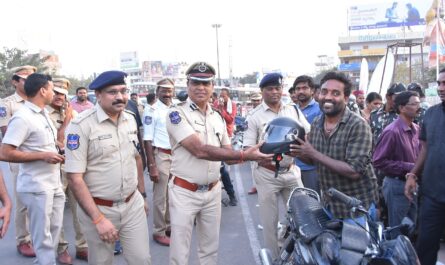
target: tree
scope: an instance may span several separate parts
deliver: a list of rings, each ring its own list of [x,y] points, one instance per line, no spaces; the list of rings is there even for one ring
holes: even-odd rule
[[[333,67],[329,69],[323,70],[317,73],[315,77],[313,79],[315,84],[319,84],[321,85],[320,83],[322,78],[326,75],[326,73],[333,71],[337,71],[337,67],[335,67],[337,66]]]
[[[243,77],[242,76],[239,80],[239,83],[243,85],[246,84],[253,84],[257,83],[257,78],[258,72],[253,72],[252,74],[248,74]]]
[[[0,52],[0,97],[2,98],[11,94],[14,92],[14,87],[12,87],[11,82],[12,74],[9,70],[15,67],[25,65],[31,65],[37,67],[39,72],[44,72],[48,70],[44,64],[45,58],[39,58],[39,54],[34,54],[32,55],[28,54],[26,50],[22,50],[17,48],[10,48],[4,47],[2,52]]]

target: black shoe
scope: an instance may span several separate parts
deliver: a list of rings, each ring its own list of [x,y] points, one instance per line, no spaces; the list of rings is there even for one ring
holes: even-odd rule
[[[232,206],[237,206],[238,201],[237,200],[235,196],[234,195],[230,195],[232,196],[229,196],[229,205]]]

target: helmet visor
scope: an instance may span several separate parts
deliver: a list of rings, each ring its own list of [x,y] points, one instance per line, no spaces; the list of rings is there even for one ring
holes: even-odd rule
[[[287,126],[269,125],[267,129],[264,137],[264,141],[268,143],[275,143],[284,142],[295,141],[297,137],[298,133],[298,131],[296,128],[292,128]]]

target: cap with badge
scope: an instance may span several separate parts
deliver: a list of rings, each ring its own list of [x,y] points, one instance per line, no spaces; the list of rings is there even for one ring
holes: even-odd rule
[[[281,86],[283,77],[280,73],[269,73],[271,74],[266,74],[262,79],[259,85],[260,88],[263,88],[269,86]]]
[[[170,88],[174,88],[175,82],[174,83],[173,79],[169,78],[163,78],[157,82],[157,86],[159,87]]]
[[[24,65],[24,66],[15,67],[11,69],[11,71],[13,74],[13,76],[17,76],[21,78],[25,79],[30,75],[36,72],[37,70],[37,68],[33,66],[28,65]]]
[[[261,93],[255,92],[251,95],[251,98],[249,99],[254,100],[261,100],[262,98],[262,97]]]
[[[107,71],[102,73],[94,79],[92,83],[89,85],[89,89],[92,90],[100,90],[107,87],[115,85],[125,85],[126,83],[126,79],[127,75],[125,72],[112,70],[114,71]]]
[[[68,91],[71,86],[71,84],[69,80],[65,78],[53,78],[54,90],[55,91],[61,94],[68,95]]]
[[[214,67],[209,64],[205,62],[196,62],[189,67],[186,72],[187,78],[187,79],[199,81],[212,81],[214,78],[216,73]]]

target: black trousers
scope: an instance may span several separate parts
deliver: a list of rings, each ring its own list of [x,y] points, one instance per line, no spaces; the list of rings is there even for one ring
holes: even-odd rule
[[[223,162],[220,168],[220,173],[222,182],[226,191],[229,196],[233,196],[234,194],[234,190],[233,185],[231,181],[229,173],[224,163]]]
[[[422,265],[435,265],[437,261],[438,252],[440,248],[440,239],[443,233],[445,226],[445,203],[439,202],[434,199],[429,197],[424,194],[421,199],[420,205],[419,224],[419,237],[417,238],[416,249],[420,261]]]

